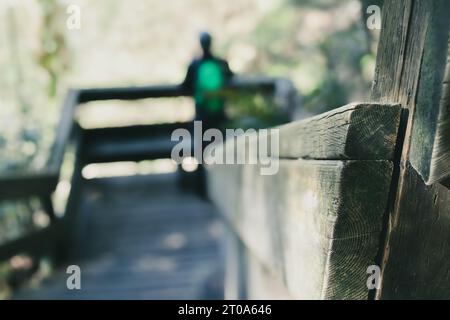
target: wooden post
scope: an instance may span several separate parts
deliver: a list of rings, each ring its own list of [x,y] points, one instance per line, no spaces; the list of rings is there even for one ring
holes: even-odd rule
[[[447,255],[450,250],[450,191],[445,185],[444,179],[450,174],[449,122],[448,49],[450,1],[442,0],[386,0],[384,4],[382,30],[377,59],[376,74],[373,86],[372,101],[398,103],[409,111],[404,142],[399,161],[398,179],[395,197],[392,201],[386,229],[386,240],[380,263],[383,268],[382,286],[375,297],[382,299],[450,298],[450,262]]]

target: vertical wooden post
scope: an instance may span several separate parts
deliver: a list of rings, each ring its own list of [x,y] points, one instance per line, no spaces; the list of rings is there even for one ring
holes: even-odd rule
[[[450,298],[450,261],[447,256],[450,251],[450,191],[442,180],[450,173],[449,141],[448,137],[449,94],[448,78],[445,74],[448,62],[448,49],[450,1],[440,0],[386,0],[384,5],[382,31],[378,52],[376,71],[372,94],[372,101],[398,103],[409,111],[404,142],[399,163],[399,173],[395,199],[392,203],[386,227],[386,237],[380,263],[383,268],[382,286],[375,297],[382,299]]]

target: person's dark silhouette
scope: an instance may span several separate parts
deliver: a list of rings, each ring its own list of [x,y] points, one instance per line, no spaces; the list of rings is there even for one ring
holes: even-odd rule
[[[229,67],[227,62],[214,56],[211,51],[212,42],[212,38],[210,34],[204,31],[200,35],[200,45],[202,49],[202,56],[193,60],[190,64],[185,78],[181,86],[186,94],[192,95],[195,101],[196,109],[195,120],[201,120],[205,128],[220,128],[226,119],[224,107],[225,102],[223,95],[223,89],[231,78],[233,74]]]
[[[210,34],[203,31],[200,35],[200,45],[202,49],[202,56],[193,60],[190,64],[185,78],[181,85],[185,94],[192,95],[195,101],[195,120],[202,121],[203,132],[209,128],[224,129],[226,118],[224,107],[225,103],[224,99],[223,90],[233,75],[226,61],[216,57],[211,53],[212,38]],[[200,164],[197,170],[197,176],[194,183],[198,192],[201,196],[206,198],[206,179],[203,165]],[[206,146],[204,142],[203,148]]]

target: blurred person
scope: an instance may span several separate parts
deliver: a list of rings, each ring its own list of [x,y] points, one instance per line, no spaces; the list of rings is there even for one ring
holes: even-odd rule
[[[226,116],[224,108],[225,103],[224,99],[223,90],[232,77],[233,74],[229,67],[228,63],[224,60],[214,56],[211,51],[212,41],[212,36],[206,32],[201,32],[199,38],[202,51],[202,56],[193,60],[189,65],[186,76],[181,85],[184,92],[193,96],[195,103],[195,120],[201,121],[205,130],[208,128],[222,128],[226,120]]]
[[[223,130],[227,119],[225,112],[225,99],[224,90],[233,75],[226,61],[215,56],[211,53],[212,37],[208,32],[201,32],[199,40],[202,51],[202,56],[193,60],[189,65],[185,78],[181,85],[183,93],[193,96],[195,103],[195,121],[201,121],[203,133],[210,128],[215,128]],[[197,171],[197,177],[195,180],[195,188],[202,197],[206,198],[206,180],[205,173],[202,163],[202,159],[197,159],[199,163]],[[202,143],[202,150],[208,144]]]

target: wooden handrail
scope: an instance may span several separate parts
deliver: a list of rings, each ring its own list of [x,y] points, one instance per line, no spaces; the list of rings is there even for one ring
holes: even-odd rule
[[[372,264],[377,253],[384,215],[387,205],[394,163],[395,144],[398,133],[402,110],[399,105],[372,103],[355,103],[300,121],[292,122],[264,132],[243,134],[216,147],[214,155],[224,159],[222,152],[229,150],[243,159],[252,155],[257,159],[261,144],[269,144],[272,151],[272,141],[279,141],[279,145],[271,155],[271,165],[277,169],[270,174],[263,174],[263,169],[270,163],[260,161],[253,164],[240,162],[223,165],[208,159],[210,164],[206,166],[209,196],[227,221],[231,232],[245,248],[234,252],[234,260],[254,261],[237,273],[256,275],[255,265],[275,276],[279,284],[294,299],[367,299],[369,292],[366,283],[367,278],[366,269]],[[258,283],[259,297],[267,296],[270,287]],[[242,281],[252,287],[252,281]],[[256,285],[248,291],[255,292]],[[257,298],[250,294],[249,299]]]
[[[92,101],[109,100],[117,99],[120,100],[134,100],[150,98],[177,97],[187,95],[179,85],[158,85],[154,86],[130,87],[95,88],[85,89],[79,90],[79,103],[83,103]]]
[[[82,103],[93,101],[118,99],[123,100],[133,100],[151,98],[159,98],[188,96],[188,93],[184,91],[181,85],[157,85],[155,86],[75,89],[70,90],[66,96],[62,108],[61,119],[58,126],[55,139],[46,167],[42,170],[38,171],[22,172],[18,174],[0,175],[0,200],[25,198],[33,196],[48,200],[50,196],[56,189],[65,152],[70,140],[79,135],[73,135],[79,128],[75,122],[74,116],[77,106]],[[59,229],[67,228],[65,221],[51,219],[51,225],[42,230],[24,235],[20,238],[0,245],[0,260],[4,260],[17,252],[42,250],[38,248],[41,241],[49,241],[49,238],[60,236],[63,232]],[[245,79],[236,77],[229,83],[228,88],[234,90],[273,92],[275,88],[276,79],[270,78],[263,78]],[[90,131],[96,133],[109,131],[108,129]],[[79,145],[83,140],[77,140]],[[76,159],[76,164],[81,160]]]
[[[44,172],[25,174],[19,174],[0,177],[0,200],[21,198],[33,195],[39,196],[49,194],[55,190],[58,179],[58,175],[53,171],[44,171]]]
[[[153,85],[155,86],[129,87],[94,88],[79,90],[79,103],[83,103],[93,101],[108,100],[112,100],[116,99],[121,100],[134,100],[150,98],[176,97],[183,96],[189,96],[189,93],[185,91],[181,85]],[[277,79],[265,77],[251,78],[234,77],[227,85],[228,89],[236,90],[254,91],[252,90],[270,92],[274,90]]]
[[[130,87],[92,88],[70,89],[63,103],[61,118],[56,133],[55,141],[51,150],[49,160],[45,169],[45,173],[32,171],[18,175],[0,176],[0,193],[0,198],[8,198],[13,194],[16,196],[27,196],[34,195],[35,189],[40,189],[31,187],[14,191],[5,189],[12,189],[9,185],[15,181],[27,181],[34,182],[39,180],[48,181],[50,177],[54,180],[59,178],[59,173],[66,145],[73,132],[75,108],[80,104],[92,101],[111,100],[134,100],[150,98],[159,98],[189,96],[180,85],[156,85],[154,86]],[[275,89],[277,78],[262,77],[248,78],[234,77],[228,85],[229,89],[234,90],[273,92]],[[51,191],[54,191],[55,184],[51,184]]]

